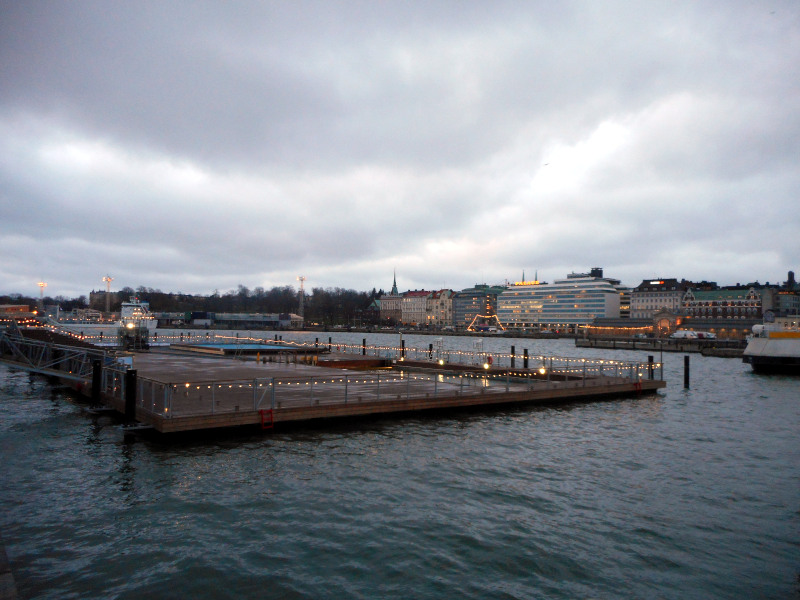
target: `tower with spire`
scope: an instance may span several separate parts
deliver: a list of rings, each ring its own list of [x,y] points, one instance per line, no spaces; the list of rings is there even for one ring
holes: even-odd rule
[[[401,305],[403,295],[399,293],[396,281],[396,269],[393,272],[393,285],[390,293],[383,295],[380,299],[380,308],[381,322],[387,324],[391,325],[400,323],[402,314]]]

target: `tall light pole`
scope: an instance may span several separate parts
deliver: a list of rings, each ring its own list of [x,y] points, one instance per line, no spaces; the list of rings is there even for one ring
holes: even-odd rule
[[[109,275],[105,275],[102,279],[106,284],[105,310],[106,314],[110,312],[110,284],[114,279]]]
[[[44,310],[43,299],[44,290],[47,286],[47,283],[43,281],[38,282],[38,284],[40,288],[40,309]]]
[[[299,315],[304,322],[304,282],[307,278],[303,276],[298,276],[297,279],[300,283],[299,309]]]

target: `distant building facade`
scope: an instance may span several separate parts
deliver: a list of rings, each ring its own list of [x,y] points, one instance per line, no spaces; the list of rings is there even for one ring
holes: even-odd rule
[[[682,313],[687,316],[718,320],[723,319],[762,319],[762,303],[761,294],[752,287],[746,290],[727,289],[708,291],[694,290],[690,289],[685,292],[682,301]]]
[[[401,302],[401,313],[400,322],[405,325],[418,327],[424,326],[427,320],[427,315],[426,311],[427,305],[427,298],[431,292],[424,290],[407,291],[403,294]]]
[[[575,332],[577,326],[591,323],[595,318],[620,318],[620,308],[621,286],[619,280],[603,277],[602,268],[594,268],[588,273],[573,273],[568,275],[566,279],[555,280],[552,284],[533,282],[519,282],[510,286],[498,297],[497,316],[505,328],[520,330],[548,328]]]
[[[440,329],[446,326],[452,326],[453,322],[453,299],[454,291],[447,289],[443,289],[429,294],[426,300],[426,324],[429,328]]]
[[[658,312],[664,310],[676,313],[681,309],[683,297],[688,287],[686,281],[679,281],[675,278],[663,278],[651,280],[644,280],[632,290],[630,301],[630,318],[635,319],[650,319]]]
[[[497,297],[506,290],[506,286],[491,286],[484,284],[477,284],[473,287],[462,290],[453,294],[453,326],[458,330],[465,330],[478,317],[485,317],[489,319],[497,315]]]
[[[401,322],[402,314],[402,309],[401,304],[402,300],[402,296],[398,291],[395,274],[393,278],[393,284],[390,293],[380,297],[380,321],[384,324],[396,324]]]

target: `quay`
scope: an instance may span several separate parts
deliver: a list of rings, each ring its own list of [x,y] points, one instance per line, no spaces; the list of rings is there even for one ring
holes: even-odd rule
[[[694,339],[655,338],[633,339],[629,337],[591,337],[587,338],[575,338],[575,344],[576,348],[594,348],[616,350],[635,350],[657,352],[699,353],[703,355],[736,358],[741,358],[746,344],[744,340]]]
[[[151,428],[163,434],[243,426],[271,429],[282,423],[516,405],[540,405],[591,400],[609,400],[655,392],[667,384],[660,378],[660,364],[559,357],[537,357],[534,368],[514,369],[488,365],[453,365],[441,360],[377,360],[373,357],[334,353],[322,356],[299,349],[291,357],[285,353],[270,357],[207,355],[167,348],[149,352],[129,353],[121,359],[115,352],[100,348],[63,346],[54,338],[43,340],[11,337],[4,333],[0,337],[0,354],[6,364],[62,379],[90,398],[96,409],[117,411],[131,424]]]

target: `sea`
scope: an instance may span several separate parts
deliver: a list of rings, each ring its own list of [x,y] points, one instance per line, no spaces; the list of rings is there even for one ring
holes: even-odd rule
[[[112,417],[90,415],[69,389],[43,377],[0,365],[0,532],[20,598],[27,599],[345,599],[712,598],[800,599],[800,377],[754,375],[740,360],[690,355],[690,387],[684,387],[684,354],[655,353],[668,386],[656,394],[546,407],[517,407],[327,423],[266,432],[255,430],[214,432],[175,439],[125,435]],[[522,354],[646,361],[651,352],[580,349],[569,339],[539,340],[487,337],[479,341],[485,351]],[[281,333],[282,340],[399,346],[399,334]],[[476,338],[443,336],[436,343],[452,353],[475,351]],[[405,347],[428,349],[433,338],[405,334]]]

